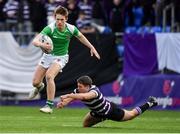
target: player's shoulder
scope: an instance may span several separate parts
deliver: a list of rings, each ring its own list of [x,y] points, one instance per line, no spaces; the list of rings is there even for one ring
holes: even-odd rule
[[[71,24],[66,22],[66,26],[69,28],[75,28],[75,25]]]
[[[73,34],[76,27],[74,27],[76,26],[68,23],[66,23],[67,28],[71,33],[72,34]]]
[[[100,89],[95,85],[93,85],[92,84],[91,89],[98,89],[96,90]]]
[[[55,28],[55,22],[53,22],[48,25],[46,26],[51,29],[51,32],[53,32]]]
[[[89,91],[93,91],[100,92],[98,87],[96,85],[92,85]]]
[[[101,92],[100,92],[98,87],[96,85],[92,85],[89,91],[90,92],[94,92],[95,93],[97,97],[101,95]]]

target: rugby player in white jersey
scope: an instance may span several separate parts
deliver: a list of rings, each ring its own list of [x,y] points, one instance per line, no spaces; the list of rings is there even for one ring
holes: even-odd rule
[[[51,48],[51,45],[44,43],[43,44],[40,40],[42,36],[42,35],[46,35],[50,37],[53,43],[53,50],[52,52],[48,54],[44,53],[35,71],[32,84],[33,84],[34,88],[29,94],[29,99],[31,99],[35,98],[40,91],[44,88],[44,83],[42,82],[44,77],[46,78],[47,86],[47,98],[46,105],[42,108],[40,110],[41,112],[48,113],[52,113],[53,111],[53,107],[54,103],[53,102],[55,95],[55,84],[54,80],[58,73],[63,71],[62,70],[69,60],[68,51],[70,39],[74,36],[83,44],[90,49],[90,52],[91,56],[95,56],[97,59],[101,59],[98,53],[94,47],[93,46],[81,32],[73,25],[67,23],[68,15],[68,11],[65,7],[59,6],[55,9],[54,13],[55,21],[49,25],[47,26],[34,38],[32,43],[36,46],[39,47],[48,52]]]
[[[131,110],[128,110],[122,109],[117,105],[111,102],[104,98],[102,94],[99,90],[95,85],[92,85],[92,79],[88,76],[81,76],[81,77],[77,79],[77,89],[75,89],[73,93],[69,94],[63,95],[60,97],[60,101],[57,105],[57,108],[62,108],[67,105],[74,100],[81,100],[91,111],[87,113],[87,114],[84,119],[83,126],[84,127],[90,127],[94,125],[107,119],[115,121],[125,121],[130,120],[136,117],[141,114],[148,109],[158,105],[157,101],[155,97],[149,97],[149,100],[144,104]]]

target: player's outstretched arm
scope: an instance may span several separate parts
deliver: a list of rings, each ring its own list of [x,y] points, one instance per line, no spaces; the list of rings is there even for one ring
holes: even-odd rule
[[[77,37],[80,41],[82,43],[90,49],[91,56],[96,56],[96,58],[100,59],[100,55],[99,54],[94,47],[88,40],[80,31],[79,34]]]
[[[69,95],[71,94],[69,94],[64,95],[60,96],[60,100],[57,104],[57,108],[63,108],[64,107],[74,100],[74,98],[71,98]],[[70,93],[72,94],[74,93]]]
[[[71,102],[74,100],[72,98],[68,98],[62,99],[60,96],[60,102],[57,103],[57,108],[62,108],[66,106]]]
[[[91,91],[92,92],[84,93],[80,93],[72,94],[74,93],[63,95],[60,97],[60,101],[57,105],[57,108],[62,108],[67,105],[74,100],[87,100],[97,97],[97,94],[96,93]]]
[[[72,98],[74,100],[87,100],[97,97],[97,94],[95,92],[91,91],[90,92],[84,93],[78,93],[74,94],[72,93],[73,94],[68,94],[61,96],[61,100],[63,100],[68,98]]]

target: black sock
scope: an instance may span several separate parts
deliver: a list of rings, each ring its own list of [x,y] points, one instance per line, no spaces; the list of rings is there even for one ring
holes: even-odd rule
[[[141,114],[145,111],[150,108],[149,104],[148,103],[148,102],[140,106],[135,108],[138,112],[140,114]]]
[[[142,113],[148,109],[150,108],[148,107],[150,107],[148,103],[146,103],[138,107],[141,109]]]

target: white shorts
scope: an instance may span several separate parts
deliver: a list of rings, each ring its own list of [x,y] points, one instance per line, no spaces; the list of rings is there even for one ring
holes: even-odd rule
[[[62,70],[68,62],[69,58],[69,55],[68,54],[61,56],[55,56],[50,54],[46,54],[44,53],[39,63],[39,65],[40,65],[45,68],[46,68],[46,69],[50,67],[51,64],[55,63],[59,64],[61,68],[60,73]]]

